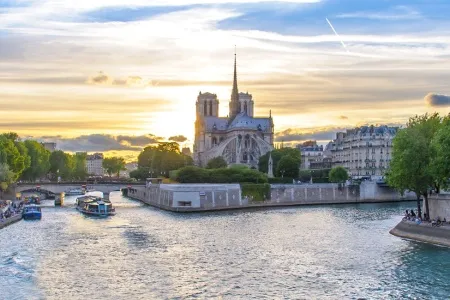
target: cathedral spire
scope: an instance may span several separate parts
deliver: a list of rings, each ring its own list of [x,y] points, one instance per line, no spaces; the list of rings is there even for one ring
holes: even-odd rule
[[[235,47],[234,60],[234,68],[233,85],[230,102],[230,117],[233,119],[240,111],[239,95],[238,91],[237,78],[237,64],[236,53],[236,49]]]

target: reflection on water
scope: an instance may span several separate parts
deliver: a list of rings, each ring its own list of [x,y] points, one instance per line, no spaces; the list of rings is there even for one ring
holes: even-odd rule
[[[121,197],[114,193],[110,198],[118,211],[116,216],[104,219],[88,218],[74,209],[75,197],[66,197],[65,206],[61,208],[48,206],[43,209],[43,220],[36,222],[19,222],[0,231],[0,284],[1,298],[10,299],[172,299],[206,298],[241,299],[359,299],[445,299],[450,292],[448,281],[450,277],[450,253],[449,249],[406,241],[389,235],[388,231],[400,220],[405,209],[413,207],[415,203],[326,206],[194,214],[178,214],[161,211]]]

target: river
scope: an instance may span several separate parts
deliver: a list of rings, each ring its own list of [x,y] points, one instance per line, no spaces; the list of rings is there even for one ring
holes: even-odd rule
[[[119,193],[112,193],[111,198],[118,215],[107,219],[94,219],[80,214],[73,206],[75,197],[66,197],[65,207],[52,207],[52,201],[44,201],[43,218],[39,221],[22,221],[0,230],[0,299],[215,299],[442,299],[446,299],[450,293],[450,249],[408,241],[392,236],[388,232],[401,218],[405,209],[415,207],[414,203],[375,204],[315,206],[192,214],[177,214],[156,209],[122,197]]]

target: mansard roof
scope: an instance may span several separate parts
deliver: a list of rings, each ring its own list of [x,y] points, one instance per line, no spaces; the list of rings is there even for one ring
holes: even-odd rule
[[[355,128],[356,129],[347,130],[347,135],[373,135],[371,134],[380,135],[395,135],[398,130],[398,127],[390,127],[386,125],[379,126],[375,126],[371,125],[373,126],[363,126]]]

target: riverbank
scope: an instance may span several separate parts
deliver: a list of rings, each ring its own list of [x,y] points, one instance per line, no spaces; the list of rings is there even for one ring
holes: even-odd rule
[[[398,237],[409,239],[417,241],[429,243],[438,245],[450,247],[450,226],[448,225],[438,227],[434,227],[429,223],[425,223],[417,224],[411,221],[401,221],[397,226],[390,231],[391,234]]]
[[[22,218],[22,214],[18,214],[16,215],[15,215],[6,219],[4,219],[0,220],[0,229],[1,229],[17,222],[21,220]]]

